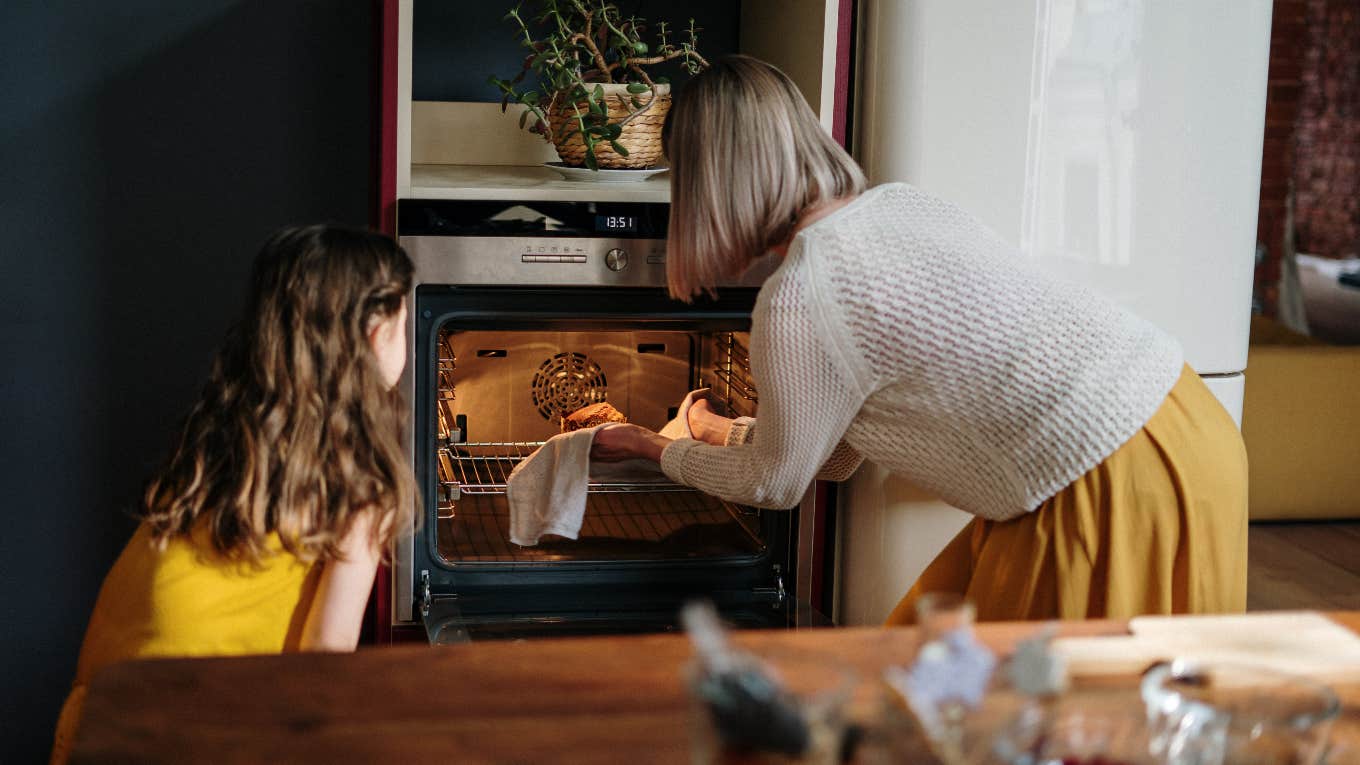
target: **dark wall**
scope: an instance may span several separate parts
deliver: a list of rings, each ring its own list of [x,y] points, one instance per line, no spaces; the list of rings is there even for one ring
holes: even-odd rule
[[[0,345],[0,484],[6,496],[0,504],[4,685],[0,713],[0,762],[26,762],[46,757],[55,716],[71,682],[77,650],[100,580],[132,530],[126,512],[200,385],[214,349],[239,308],[250,259],[267,233],[284,224],[328,220],[365,224],[369,217],[373,147],[374,4],[355,0],[122,0],[116,3],[20,0],[0,4]]]
[[[501,0],[489,3],[461,3],[444,0],[418,0],[413,4],[412,87],[414,100],[499,102],[501,93],[486,81],[491,74],[509,80],[519,72],[526,52],[516,23],[503,19],[508,10],[518,4],[516,0]],[[615,3],[626,16],[644,19],[650,31],[644,36],[649,44],[655,44],[656,22],[665,21],[674,34],[669,37],[674,42],[686,41],[690,18],[694,19],[698,28],[698,51],[708,59],[739,51],[740,3],[729,0],[688,0],[682,4],[664,0],[624,0]],[[651,74],[665,76],[678,85],[688,78],[680,66],[672,64],[649,70]],[[523,3],[522,16],[532,24],[540,5],[531,1]]]

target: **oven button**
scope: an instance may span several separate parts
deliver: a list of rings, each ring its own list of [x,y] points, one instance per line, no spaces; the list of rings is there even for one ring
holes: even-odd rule
[[[620,248],[613,248],[607,252],[605,259],[606,264],[609,269],[616,272],[624,270],[628,264],[628,255],[626,251]]]

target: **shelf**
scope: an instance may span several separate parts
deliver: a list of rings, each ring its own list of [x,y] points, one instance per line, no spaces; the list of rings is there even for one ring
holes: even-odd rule
[[[737,508],[716,498],[695,491],[663,494],[588,494],[578,540],[546,536],[537,547],[521,547],[510,542],[510,512],[505,495],[466,495],[452,512],[435,520],[439,554],[452,563],[503,562],[678,560],[758,555],[764,548],[756,516],[745,516]]]
[[[415,164],[411,166],[411,197],[418,199],[640,202],[669,202],[669,173],[663,173],[637,183],[591,183],[566,181],[549,168],[534,166],[491,166]]]
[[[437,448],[439,484],[442,489],[440,506],[450,505],[463,495],[504,494],[510,473],[541,446],[543,442],[495,442],[481,443],[463,442]],[[643,472],[626,464],[614,465],[597,465],[593,467],[588,486],[588,493],[647,493],[696,492],[691,487],[675,484],[658,471],[654,474]]]

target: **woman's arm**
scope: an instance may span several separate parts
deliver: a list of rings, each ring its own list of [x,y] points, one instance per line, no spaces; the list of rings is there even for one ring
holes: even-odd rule
[[[661,462],[664,471],[674,480],[736,503],[768,508],[787,508],[796,505],[819,470],[834,456],[846,430],[863,405],[871,384],[867,365],[857,358],[853,344],[830,328],[806,273],[793,273],[790,268],[767,281],[753,316],[751,340],[751,367],[759,392],[760,425],[749,442],[717,447],[694,439],[679,439],[664,446]]]
[[[864,458],[846,440],[841,440],[816,474],[814,479],[834,482],[846,480],[857,470]],[[757,418],[742,417],[728,421],[728,427],[722,430],[724,437],[720,443],[704,438],[698,439],[710,443],[719,443],[727,446],[750,443],[754,440]]]
[[[706,400],[701,399],[693,404],[689,413],[689,425],[695,439],[713,445],[728,446],[751,443],[754,439],[757,420],[751,417],[727,418],[713,411]],[[848,479],[863,461],[863,457],[846,441],[842,439],[815,476],[816,480],[831,481],[842,481]]]
[[[357,645],[364,615],[380,558],[380,552],[372,542],[372,513],[360,513],[340,543],[342,558],[324,561],[315,596],[300,641],[300,650],[342,652],[353,651]]]
[[[818,480],[836,482],[848,480],[864,461],[863,456],[847,442],[842,439],[837,445],[830,457],[823,463],[815,478]]]

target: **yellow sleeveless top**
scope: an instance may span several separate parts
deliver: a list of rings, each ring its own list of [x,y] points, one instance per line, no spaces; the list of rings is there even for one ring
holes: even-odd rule
[[[63,761],[71,743],[88,681],[101,669],[118,661],[149,657],[266,654],[296,649],[315,592],[320,566],[303,562],[283,549],[277,534],[271,534],[266,545],[271,554],[260,565],[226,562],[213,553],[207,525],[200,522],[188,538],[173,538],[162,551],[155,547],[147,524],[140,525],[104,580],[81,646],[74,687],[58,722],[52,761]]]

